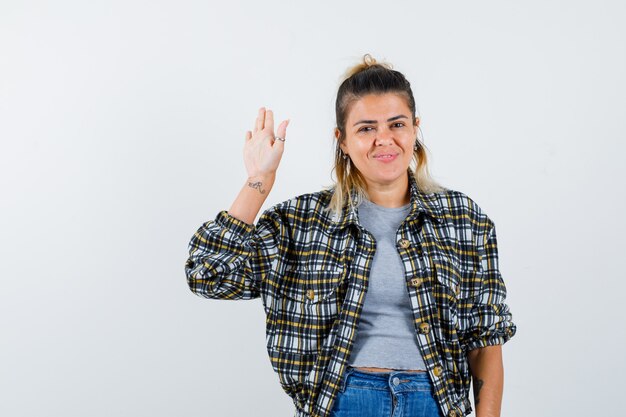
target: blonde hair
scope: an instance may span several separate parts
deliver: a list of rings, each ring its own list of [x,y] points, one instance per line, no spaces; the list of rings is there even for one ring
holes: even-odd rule
[[[329,205],[326,209],[332,211],[338,217],[346,205],[358,205],[363,198],[369,198],[365,178],[351,162],[350,158],[344,159],[340,145],[345,140],[346,134],[345,123],[352,103],[369,94],[395,93],[406,99],[412,114],[412,123],[416,121],[416,109],[414,97],[409,82],[400,72],[393,70],[391,64],[379,62],[369,54],[365,54],[361,62],[351,67],[344,73],[343,78],[338,90],[335,107],[337,128],[340,133],[339,138],[335,138],[335,154],[333,171],[336,177],[335,183],[330,187],[334,192]],[[410,166],[409,175],[413,175],[420,190],[426,193],[441,192],[446,189],[432,178],[428,169],[427,160],[427,150],[423,143],[417,139],[418,147],[414,151]]]

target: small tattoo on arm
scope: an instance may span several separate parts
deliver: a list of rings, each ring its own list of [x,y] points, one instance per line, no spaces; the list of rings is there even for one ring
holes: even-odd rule
[[[484,381],[481,379],[476,378],[475,380],[474,378],[474,399],[475,405],[478,405],[479,401],[479,393],[481,388],[482,388]]]
[[[266,193],[264,192],[266,191],[261,189],[262,183],[262,182],[258,181],[260,182],[249,182],[248,185],[250,187],[256,189],[262,194]]]

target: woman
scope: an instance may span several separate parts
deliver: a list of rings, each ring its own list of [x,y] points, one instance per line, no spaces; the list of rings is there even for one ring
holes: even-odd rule
[[[428,175],[425,147],[417,138],[418,120],[410,84],[401,73],[365,54],[363,62],[349,70],[338,91],[336,103],[336,184],[331,188],[294,197],[264,211],[255,227],[254,221],[272,187],[285,144],[287,120],[280,123],[274,136],[273,111],[260,108],[253,131],[247,131],[244,156],[249,178],[230,209],[203,224],[191,239],[185,271],[190,289],[201,297],[225,299],[262,298],[266,316],[267,351],[284,390],[295,400],[295,416],[439,416],[460,417],[473,411],[468,395],[472,377],[477,417],[499,415],[503,386],[501,346],[517,332],[505,300],[506,288],[499,272],[495,225],[476,203],[465,194],[439,186]]]

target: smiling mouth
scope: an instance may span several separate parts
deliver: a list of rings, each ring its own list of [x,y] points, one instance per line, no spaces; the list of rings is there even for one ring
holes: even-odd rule
[[[378,155],[373,158],[377,159],[390,159],[394,158],[397,154],[385,154],[383,155]]]

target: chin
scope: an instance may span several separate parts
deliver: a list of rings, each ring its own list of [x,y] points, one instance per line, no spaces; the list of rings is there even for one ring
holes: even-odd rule
[[[402,178],[402,174],[396,174],[394,175],[379,175],[372,177],[370,177],[372,181],[379,183],[388,184],[392,183],[401,178]]]
[[[392,167],[388,167],[387,169],[381,170],[380,169],[374,172],[372,172],[372,175],[382,179],[383,178],[391,179],[395,179],[405,174],[407,169],[408,168],[398,167],[394,167],[396,166]]]

